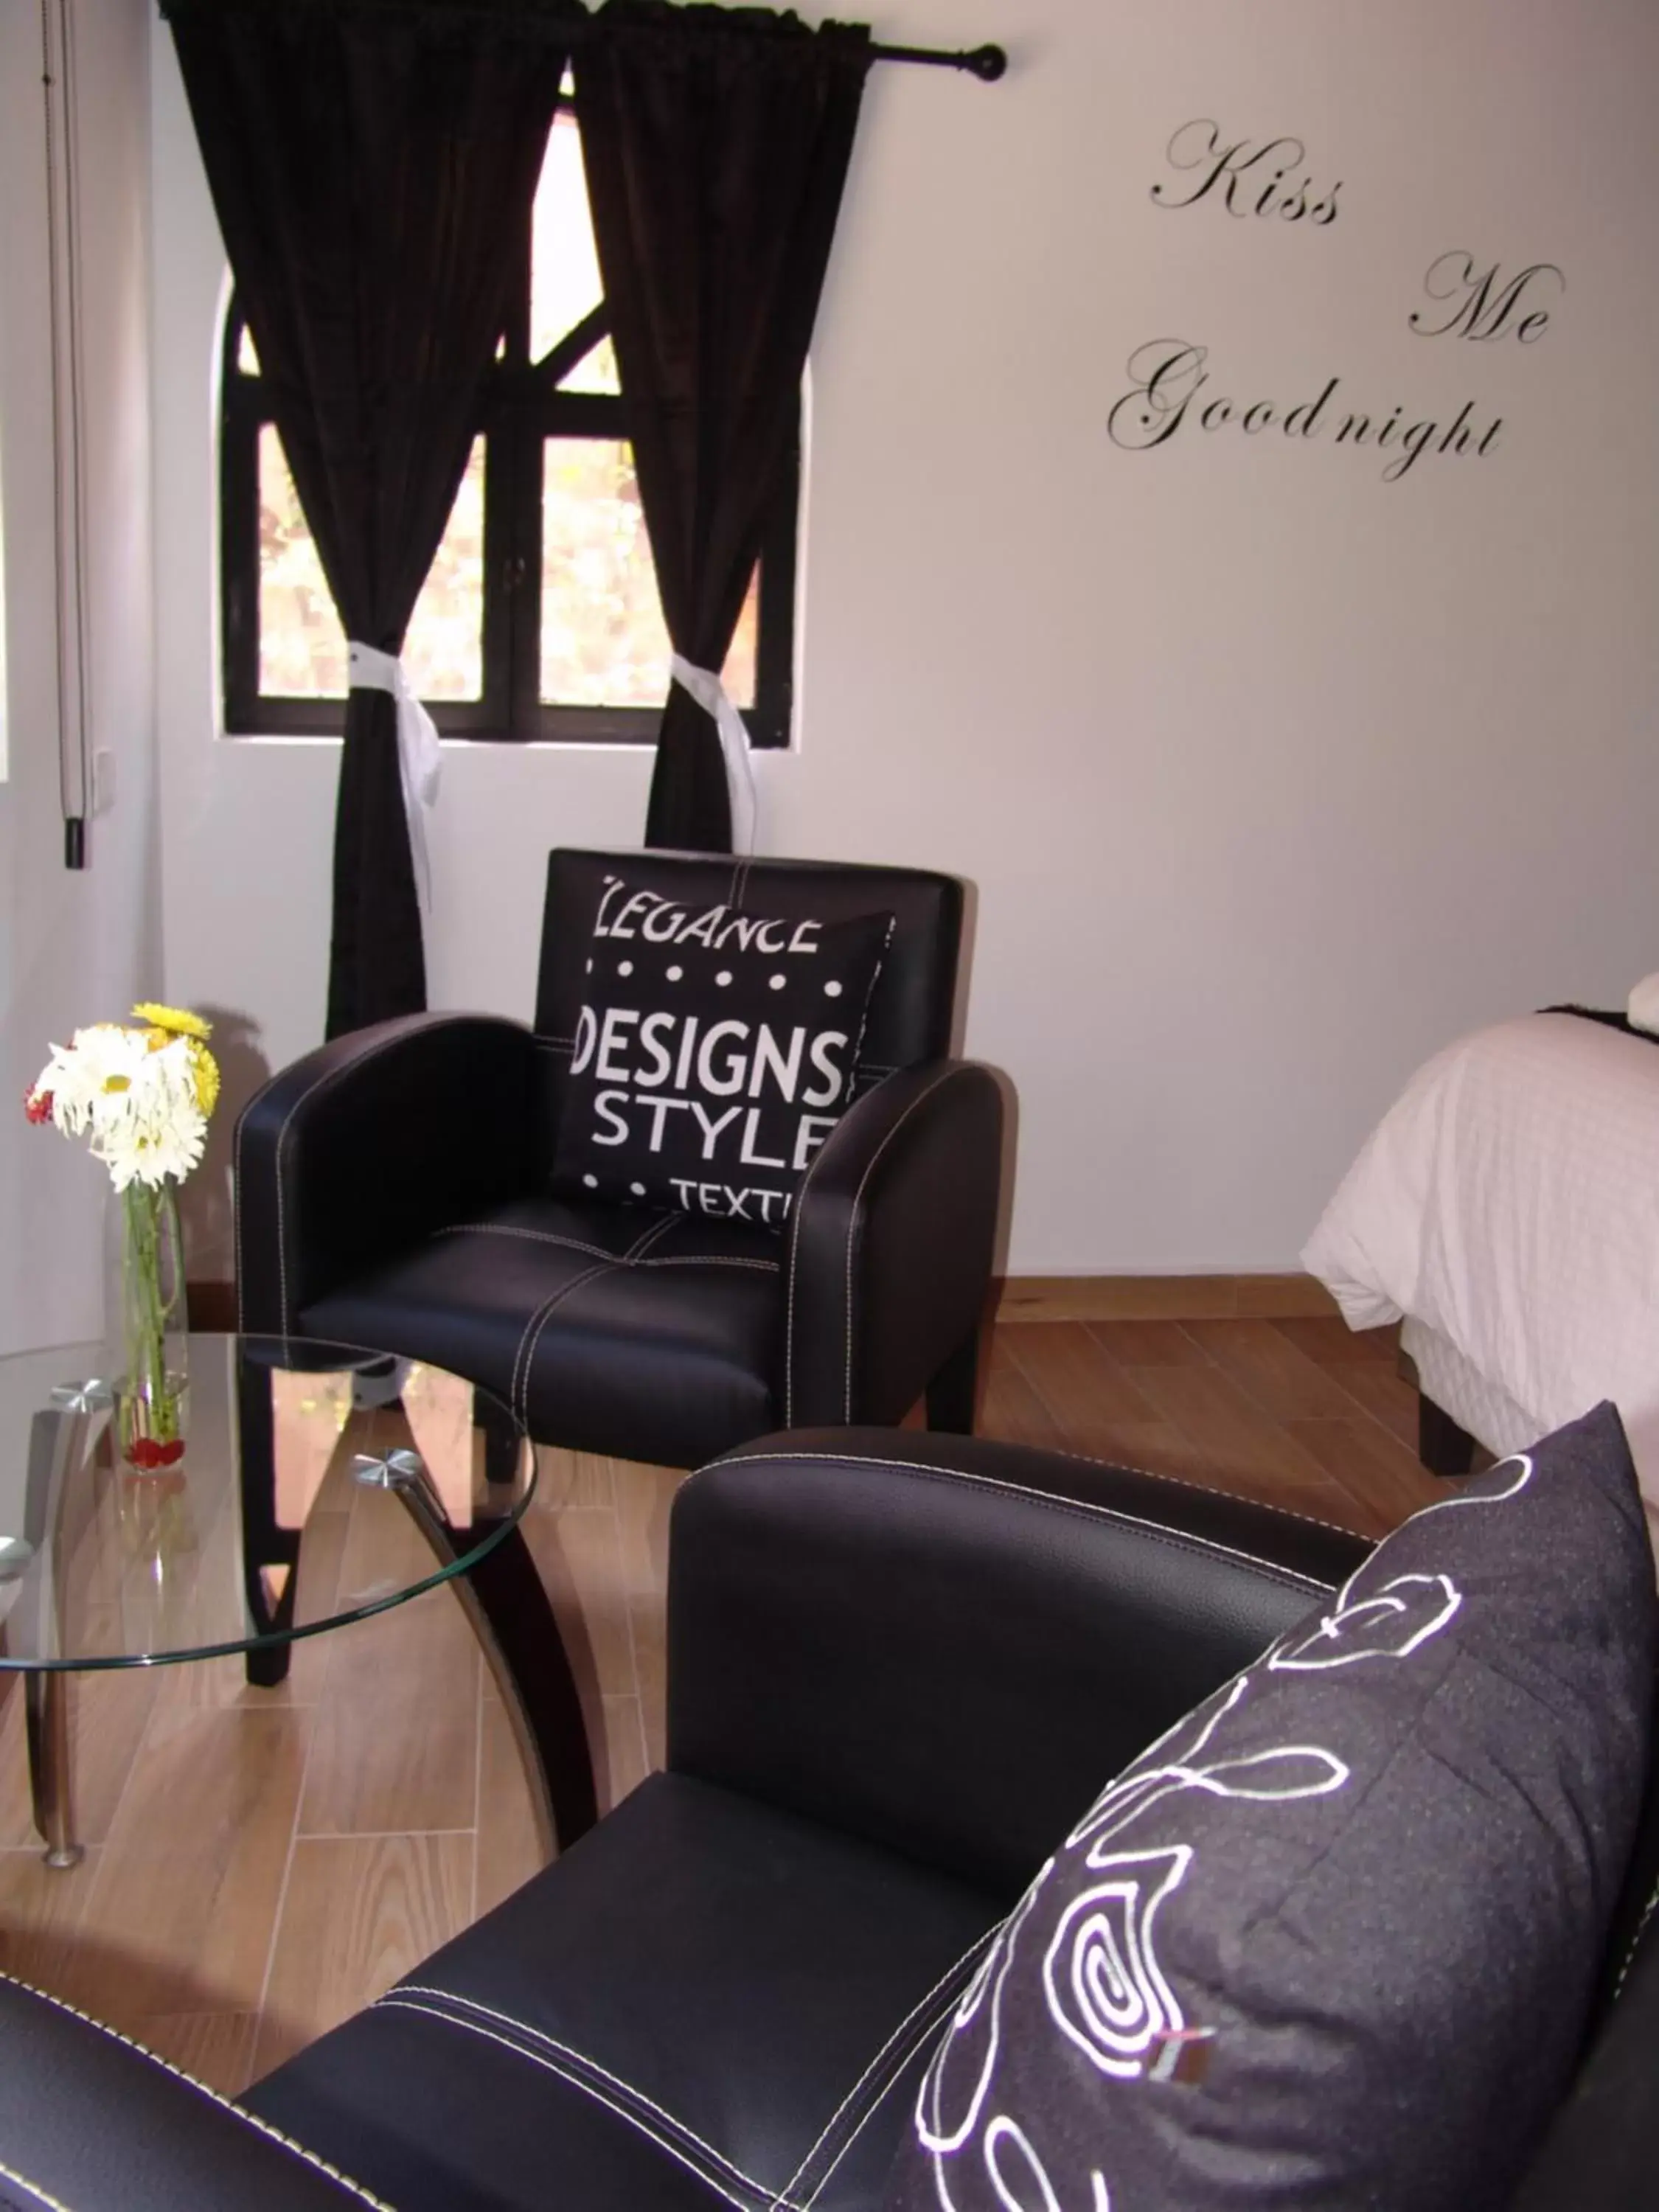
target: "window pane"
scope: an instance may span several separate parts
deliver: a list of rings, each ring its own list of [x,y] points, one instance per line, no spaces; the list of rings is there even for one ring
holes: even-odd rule
[[[622,387],[611,337],[607,333],[561,380],[559,390],[620,396]]]
[[[347,688],[345,643],[275,425],[264,424],[258,434],[259,495],[258,691],[264,696],[309,697],[344,696]]]
[[[587,201],[578,131],[573,117],[562,113],[550,131],[533,213],[529,354],[532,362],[541,360],[558,340],[602,303],[602,293]],[[598,344],[562,380],[562,390],[616,394],[621,390],[609,339]]]
[[[670,647],[662,620],[629,445],[623,441],[559,439],[544,441],[540,696],[546,702],[567,706],[659,707],[668,690]],[[752,579],[723,675],[728,693],[738,707],[753,705],[758,605],[757,577]]]
[[[277,431],[268,423],[259,432],[259,691],[262,696],[309,698],[344,696],[347,687],[346,647],[309,529],[304,520]],[[403,656],[417,695],[433,700],[474,700],[481,695],[484,441],[476,439],[446,532],[416,605]]]
[[[412,613],[402,657],[417,696],[428,701],[473,701],[481,697],[483,688],[482,622],[483,616],[485,440],[476,438],[441,543]]]

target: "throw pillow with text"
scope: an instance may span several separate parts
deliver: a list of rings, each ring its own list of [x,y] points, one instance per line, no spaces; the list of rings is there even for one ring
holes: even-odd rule
[[[867,1012],[894,924],[885,913],[833,921],[752,916],[723,905],[696,909],[608,876],[595,921],[555,1160],[554,1188],[568,1194],[637,1206],[664,1206],[781,1230],[811,1161],[851,1100]]]

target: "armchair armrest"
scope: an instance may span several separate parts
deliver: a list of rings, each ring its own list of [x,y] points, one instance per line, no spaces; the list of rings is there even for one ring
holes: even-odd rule
[[[908,1431],[839,1429],[765,1438],[705,1468],[681,1488],[673,1510],[669,1573],[668,1765],[918,1857],[1012,1900],[1115,1772],[1345,1582],[1372,1547],[1341,1530],[1177,1481],[1017,1445]]]
[[[70,2008],[7,1977],[0,1978],[0,2205],[28,2212],[356,2212],[380,2203],[327,2164],[143,2049]]]
[[[272,1078],[242,1110],[234,1146],[239,1328],[245,1332],[289,1334],[302,1309],[370,1261],[531,1186],[534,1159],[535,1039],[522,1025],[500,1018],[466,1014],[405,1016],[351,1033],[304,1055]]]
[[[941,1060],[905,1066],[877,1085],[847,1110],[814,1158],[797,1199],[788,1255],[783,1403],[789,1427],[861,1420],[897,1422],[981,1320],[990,1271],[1000,1188],[1002,1115],[1001,1092],[988,1069],[970,1062]]]

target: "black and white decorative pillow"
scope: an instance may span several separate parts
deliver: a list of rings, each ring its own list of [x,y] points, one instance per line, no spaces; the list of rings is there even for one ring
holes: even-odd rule
[[[781,1230],[810,1161],[851,1100],[868,1007],[893,929],[891,915],[783,921],[739,913],[723,904],[697,910],[607,876],[594,925],[554,1165],[555,1189],[619,1203],[664,1206]]]
[[[1574,2064],[1642,1790],[1659,1605],[1635,1477],[1616,1412],[1607,1405],[1413,1519],[1380,1547],[1339,1595],[1163,1738],[1107,1789],[1028,1890],[960,2006],[929,2070],[888,2197],[894,2212],[1487,2212],[1505,2205]]]

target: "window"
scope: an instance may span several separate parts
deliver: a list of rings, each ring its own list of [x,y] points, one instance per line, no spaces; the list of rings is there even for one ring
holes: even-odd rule
[[[464,479],[409,628],[403,656],[412,682],[445,736],[652,743],[669,683],[669,655],[599,283],[574,117],[562,111],[550,132],[531,228]],[[264,396],[256,355],[233,299],[223,343],[221,472],[225,729],[230,733],[337,732],[346,684],[346,646]],[[797,434],[723,676],[757,746],[785,745],[790,721],[799,444]]]

